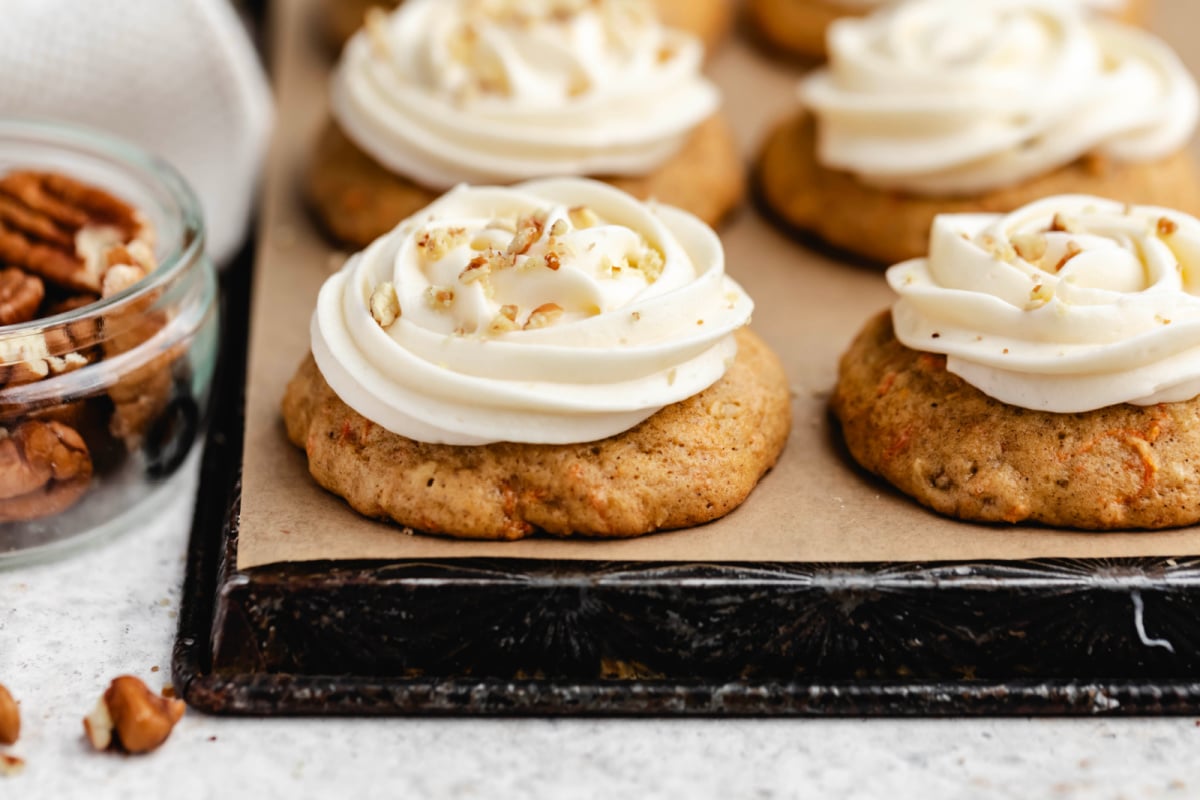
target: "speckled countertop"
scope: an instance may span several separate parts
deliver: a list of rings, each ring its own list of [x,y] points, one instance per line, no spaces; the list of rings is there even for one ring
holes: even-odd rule
[[[0,779],[0,798],[205,798],[248,797],[568,798],[581,797],[1014,797],[1180,798],[1200,795],[1200,723],[1191,718],[1126,720],[756,720],[224,719],[190,711],[161,751],[138,759],[90,752],[79,723],[111,678],[126,671],[142,676],[155,690],[168,680],[195,481],[194,468],[180,482],[179,499],[137,530],[64,561],[0,572],[0,678],[20,700],[24,723],[21,741],[9,751],[27,760],[22,774]]]

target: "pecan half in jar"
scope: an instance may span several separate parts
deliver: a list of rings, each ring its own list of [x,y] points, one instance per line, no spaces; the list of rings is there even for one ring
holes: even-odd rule
[[[108,134],[56,122],[0,119],[0,567],[38,553],[65,553],[58,545],[89,533],[135,529],[144,521],[144,512],[176,494],[170,482],[193,445],[208,405],[217,356],[219,288],[213,263],[206,254],[203,213],[195,193],[172,167],[137,147]]]
[[[153,238],[149,227],[133,207],[102,190],[57,173],[20,171],[0,177],[0,264],[19,268],[48,282],[72,291],[99,294],[106,264],[107,250],[119,245],[133,245],[150,251]]]
[[[86,443],[75,429],[56,421],[29,420],[18,425],[0,440],[0,522],[27,521],[61,513],[79,501],[87,491],[93,472],[92,460]]]

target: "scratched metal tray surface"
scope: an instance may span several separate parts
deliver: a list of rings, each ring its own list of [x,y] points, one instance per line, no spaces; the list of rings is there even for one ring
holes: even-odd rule
[[[225,714],[411,714],[898,715],[1200,713],[1200,559],[1049,560],[1018,563],[736,564],[545,562],[483,560],[428,563],[332,562],[235,569],[250,264],[226,273],[225,332],[215,416],[208,435],[173,666],[175,687],[196,708]]]

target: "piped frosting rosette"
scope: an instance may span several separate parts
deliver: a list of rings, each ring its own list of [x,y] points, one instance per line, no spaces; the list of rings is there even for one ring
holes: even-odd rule
[[[1179,151],[1193,135],[1198,115],[1197,84],[1168,45],[1140,29],[1086,16],[1077,3],[1066,0],[912,0],[861,19],[840,19],[829,31],[830,65],[802,82],[801,99],[818,121],[818,159],[827,167],[850,172],[869,184],[924,194],[974,194],[1028,180],[1093,153],[1121,161],[1140,162],[1159,160]]]
[[[694,36],[661,26],[652,3],[641,0],[408,0],[391,15],[374,14],[346,48],[333,80],[332,111],[340,127],[356,144],[385,167],[432,189],[447,189],[459,183],[506,183],[550,175],[636,175],[651,172],[680,150],[692,130],[717,110],[719,93],[702,75],[703,46]]]
[[[754,304],[724,272],[724,253],[716,233],[691,215],[668,206],[642,203],[600,182],[568,178],[530,182],[510,188],[460,186],[355,256],[323,286],[311,324],[312,352],[327,383],[348,406],[390,431],[423,442],[470,445],[501,441],[556,444],[594,441],[625,431],[668,405],[697,394],[720,379],[736,355],[735,330],[747,324]]]
[[[1200,220],[1168,209],[1123,204],[1087,196],[1062,196],[1042,200],[1008,215],[942,215],[933,224],[928,257],[896,265],[887,272],[888,283],[901,296],[892,313],[897,339],[912,349],[946,354],[947,369],[990,396],[1018,407],[1056,412],[1082,412],[1122,403],[1142,405],[1190,400],[1200,394]]]

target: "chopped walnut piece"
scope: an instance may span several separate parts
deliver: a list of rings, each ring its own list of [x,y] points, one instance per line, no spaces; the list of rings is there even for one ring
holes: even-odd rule
[[[370,312],[377,323],[385,330],[391,326],[401,315],[401,308],[395,286],[390,282],[383,282],[376,286],[370,297]]]
[[[1162,237],[1168,236],[1174,234],[1178,229],[1178,224],[1174,221],[1166,217],[1160,217],[1157,222],[1156,230],[1158,235]]]
[[[529,316],[522,329],[529,330],[547,327],[558,321],[564,315],[564,309],[560,306],[554,303],[546,303],[534,309]]]
[[[559,254],[553,251],[547,251],[544,256],[544,260],[546,267],[553,271],[559,270],[561,266],[561,262]]]
[[[559,219],[551,226],[550,233],[551,237],[560,237],[568,233],[570,229],[569,223],[563,219]]]

